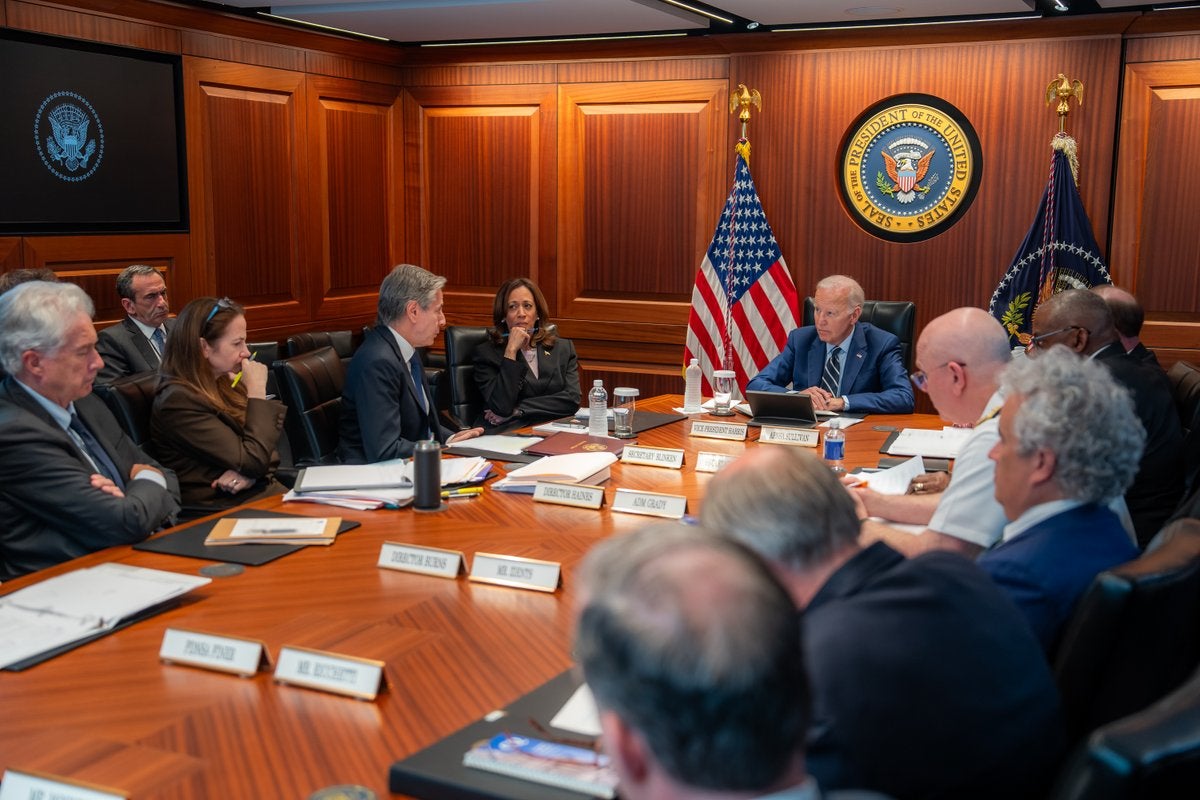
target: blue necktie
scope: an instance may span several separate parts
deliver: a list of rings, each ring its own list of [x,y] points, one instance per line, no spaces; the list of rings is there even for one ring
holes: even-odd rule
[[[840,382],[841,372],[840,358],[841,352],[841,348],[835,348],[831,353],[825,366],[821,381],[821,388],[833,395],[837,395]]]
[[[420,359],[419,353],[414,352],[409,361],[411,375],[416,386],[418,397],[418,403],[423,411],[428,411],[428,406],[423,375],[423,370]]]
[[[82,442],[85,453],[93,463],[98,472],[113,481],[120,489],[124,490],[126,485],[124,480],[115,464],[111,459],[107,452],[75,413],[72,413],[69,427],[78,437]]]
[[[165,345],[165,334],[161,328],[156,328],[151,337],[151,339],[158,356],[161,358],[163,354]]]

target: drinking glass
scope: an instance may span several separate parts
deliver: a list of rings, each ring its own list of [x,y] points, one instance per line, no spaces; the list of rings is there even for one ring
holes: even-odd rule
[[[713,414],[720,416],[729,416],[733,413],[731,409],[734,394],[737,390],[736,373],[731,370],[716,370],[714,374],[714,403]]]
[[[614,437],[619,438],[632,438],[634,434],[633,427],[636,399],[639,394],[638,388],[618,387],[614,389],[613,415],[614,419]]]

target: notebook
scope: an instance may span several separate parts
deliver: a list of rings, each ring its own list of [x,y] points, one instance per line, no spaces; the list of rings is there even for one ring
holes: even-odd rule
[[[801,393],[793,394],[778,392],[746,391],[746,398],[752,417],[748,424],[752,426],[771,425],[809,428],[817,426],[817,418],[810,395]]]

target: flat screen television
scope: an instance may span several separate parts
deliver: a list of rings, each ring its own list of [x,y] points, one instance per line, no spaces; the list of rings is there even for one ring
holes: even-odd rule
[[[0,182],[0,235],[59,234],[102,232],[180,232],[188,229],[181,58],[174,55],[0,29]]]

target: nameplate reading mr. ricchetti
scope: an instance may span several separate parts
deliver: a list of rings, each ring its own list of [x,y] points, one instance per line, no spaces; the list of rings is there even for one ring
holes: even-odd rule
[[[477,552],[474,556],[469,577],[471,581],[488,583],[553,593],[559,586],[561,574],[561,567],[559,563],[526,558]]]
[[[275,681],[373,701],[384,685],[384,663],[380,661],[358,658],[295,646],[286,646],[281,649],[274,677]]]
[[[538,481],[535,485],[533,496],[533,501],[593,509],[598,509],[603,505],[605,496],[603,487],[553,482]]]
[[[464,558],[462,552],[386,541],[382,546],[377,566],[384,568],[417,573],[447,578],[455,578],[463,569]]]
[[[677,519],[682,518],[686,512],[687,496],[638,491],[627,489],[617,489],[612,506],[612,511]]]
[[[167,662],[232,673],[248,677],[253,675],[263,666],[270,666],[264,642],[236,637],[223,636],[173,628],[167,628],[160,649],[160,659]]]
[[[777,426],[762,426],[758,442],[765,443],[783,444],[796,446],[817,447],[819,440],[819,434],[817,430]]]
[[[625,446],[621,460],[624,463],[676,469],[680,469],[684,462],[684,449],[672,449],[641,446]]]
[[[19,771],[8,767],[0,781],[0,797],[4,800],[125,800],[130,796],[124,791],[91,785],[61,777],[29,771]]]
[[[742,441],[746,439],[748,427],[746,423],[732,423],[710,422],[696,420],[691,423],[690,436],[697,437]]]

